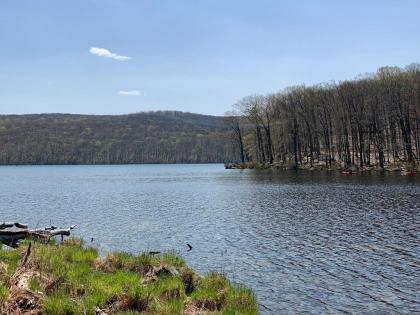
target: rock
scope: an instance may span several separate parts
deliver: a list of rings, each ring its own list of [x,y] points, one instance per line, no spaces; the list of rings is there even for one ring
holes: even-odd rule
[[[167,265],[160,265],[155,271],[156,276],[163,276],[167,275],[174,276],[179,276],[180,274],[178,270],[173,266]]]

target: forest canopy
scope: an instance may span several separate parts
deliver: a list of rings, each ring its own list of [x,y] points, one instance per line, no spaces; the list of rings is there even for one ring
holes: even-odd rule
[[[119,164],[142,163],[196,163],[223,162],[230,158],[226,155],[229,151],[225,135],[226,131],[223,117],[218,117],[170,111],[153,112],[114,116],[59,114],[16,115],[0,115],[0,164],[7,165],[30,164]]]
[[[7,165],[32,164],[121,164],[144,163],[207,163],[236,162],[262,166],[281,165],[294,168],[313,167],[369,168],[373,166],[383,168],[401,163],[416,165],[420,160],[420,64],[411,64],[403,69],[396,67],[381,67],[376,73],[365,75],[354,80],[308,86],[302,85],[289,87],[277,93],[247,96],[233,105],[233,110],[223,117],[168,111],[149,112],[115,116],[107,115],[44,114],[22,115],[0,115],[0,164]]]
[[[417,164],[420,158],[420,64],[412,64],[403,69],[396,67],[382,67],[374,74],[366,75],[355,80],[309,86],[301,85],[287,88],[280,92],[266,95],[252,95],[244,98],[234,105],[226,120],[231,130],[230,137],[232,145],[235,149],[235,160],[243,163],[250,162],[262,165],[282,164],[294,167],[336,166],[348,168],[355,167],[361,168],[375,166],[382,168],[399,163]]]

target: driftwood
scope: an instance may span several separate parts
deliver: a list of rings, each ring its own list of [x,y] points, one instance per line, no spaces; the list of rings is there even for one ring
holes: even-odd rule
[[[0,230],[1,230],[15,226],[18,228],[20,228],[25,229],[23,228],[28,228],[28,225],[17,222],[2,222],[4,223],[0,223]]]
[[[18,247],[21,241],[27,239],[31,239],[38,240],[42,242],[47,243],[52,237],[60,235],[63,239],[64,236],[70,236],[71,231],[77,226],[73,225],[66,229],[60,229],[55,226],[46,227],[42,229],[36,229],[32,230],[28,229],[28,225],[19,223],[3,222],[5,223],[0,223],[0,243],[1,243],[14,248]]]

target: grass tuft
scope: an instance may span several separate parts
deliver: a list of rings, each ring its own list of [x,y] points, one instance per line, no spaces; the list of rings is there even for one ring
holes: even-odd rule
[[[231,285],[225,276],[213,272],[202,278],[187,267],[183,259],[172,252],[159,255],[151,255],[145,254],[135,255],[119,252],[112,253],[104,258],[100,258],[96,249],[84,246],[83,241],[76,239],[70,239],[58,245],[33,243],[32,252],[24,271],[29,269],[38,275],[29,279],[28,288],[40,302],[35,305],[40,313],[49,315],[94,314],[97,307],[109,314],[183,314],[187,307],[192,306],[205,312],[212,311],[218,314],[257,314],[256,299],[252,292],[248,289]],[[11,289],[9,280],[19,274],[18,270],[22,255],[26,250],[28,243],[23,243],[19,249],[7,250],[0,247],[0,313],[3,304],[17,296],[12,297],[15,291]]]
[[[4,303],[7,299],[9,295],[9,291],[7,287],[2,283],[0,283],[0,305]]]

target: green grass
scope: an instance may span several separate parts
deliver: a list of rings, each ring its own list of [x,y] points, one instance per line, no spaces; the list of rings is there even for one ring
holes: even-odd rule
[[[192,292],[191,297],[193,301],[195,301],[196,305],[202,306],[214,311],[219,311],[223,314],[258,314],[256,297],[251,290],[243,287],[233,286],[225,276],[217,273],[210,273],[203,279],[199,283],[196,289]]]
[[[52,295],[47,298],[44,302],[43,308],[43,312],[46,314],[55,315],[67,315],[80,314],[80,310],[75,303],[72,302],[70,298],[62,295]]]
[[[22,251],[20,250],[11,250],[5,249],[0,245],[0,281],[8,279],[14,272],[17,266],[20,262],[22,255]],[[5,271],[4,268],[8,268]]]
[[[6,301],[8,297],[9,293],[9,291],[7,287],[4,285],[6,284],[0,283],[0,304]]]
[[[32,247],[32,253],[26,267],[38,272],[42,276],[29,279],[29,289],[42,297],[42,314],[95,314],[95,307],[108,310],[109,314],[138,314],[142,313],[153,314],[183,314],[185,308],[192,302],[196,308],[202,308],[215,314],[258,314],[256,298],[250,290],[232,285],[225,276],[215,273],[211,273],[204,277],[198,276],[195,272],[188,268],[182,258],[172,253],[157,255],[119,253],[110,253],[106,258],[100,258],[96,248],[85,247],[80,239],[71,239],[59,245],[52,244],[44,245],[35,242]],[[9,297],[9,281],[19,265],[28,243],[23,243],[19,249],[11,250],[0,249],[0,314],[1,306]],[[167,272],[155,273],[151,276],[151,272],[162,266],[176,270],[178,274],[171,274]]]
[[[37,292],[41,290],[42,286],[40,280],[35,277],[33,278],[31,278],[29,282],[29,289],[32,291]]]
[[[258,314],[256,296],[250,289],[242,287],[233,287],[227,294],[226,299],[225,304],[226,302],[226,306],[224,309],[224,314],[248,314],[246,315]]]

